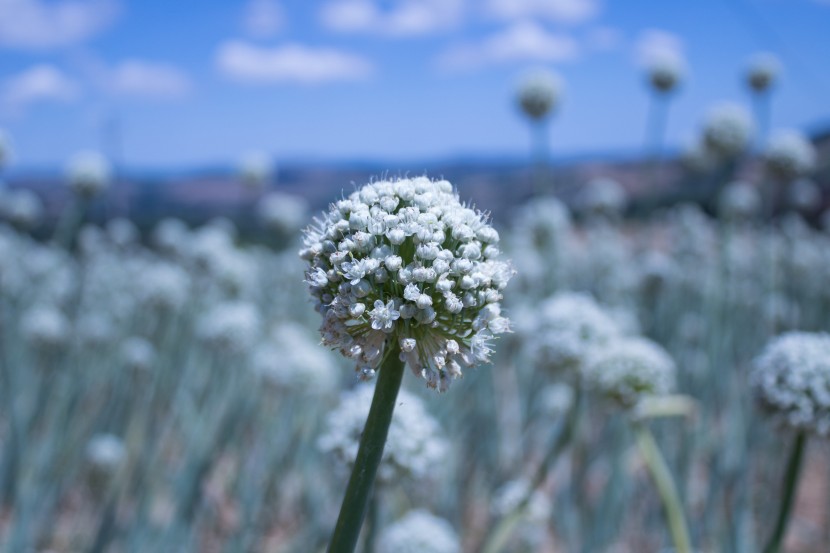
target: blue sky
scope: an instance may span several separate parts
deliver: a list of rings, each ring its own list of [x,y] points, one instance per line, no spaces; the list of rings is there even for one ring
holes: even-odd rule
[[[723,100],[749,103],[740,77],[750,56],[759,51],[773,52],[786,68],[773,100],[773,127],[807,128],[830,120],[830,0],[281,0],[0,0],[0,126],[12,139],[19,166],[58,165],[79,149],[105,149],[130,167],[182,168],[236,161],[248,151],[265,149],[279,160],[327,160],[428,161],[470,156],[524,156],[528,150],[529,132],[514,105],[516,83],[527,70],[541,66],[557,70],[565,83],[565,95],[549,131],[554,155],[636,151],[643,146],[648,94],[643,83],[641,59],[662,48],[682,56],[689,69],[687,80],[672,102],[667,141],[676,146],[692,139],[708,106]],[[105,131],[115,121],[121,138],[117,151]]]

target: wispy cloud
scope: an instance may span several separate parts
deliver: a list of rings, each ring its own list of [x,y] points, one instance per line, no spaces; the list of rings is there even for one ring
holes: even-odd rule
[[[362,33],[396,37],[422,35],[450,28],[458,24],[464,14],[464,0],[398,0],[389,8],[381,8],[374,0],[330,0],[320,9],[320,20],[325,27],[334,31],[348,33]]]
[[[81,92],[78,84],[53,65],[41,64],[32,67],[8,78],[0,86],[0,105],[2,111],[15,115],[20,115],[31,104],[41,102],[56,102],[65,103],[77,100]]]
[[[48,49],[81,42],[108,27],[118,15],[120,5],[114,0],[68,0],[53,2],[38,0],[0,0],[0,46],[22,49]]]
[[[534,22],[526,21],[515,24],[496,34],[489,37],[478,43],[470,43],[451,48],[438,59],[439,68],[448,69],[466,69],[495,64],[532,61],[541,62],[561,62],[574,60],[579,56],[580,50],[578,43],[568,35],[548,31],[542,26]]]
[[[538,17],[561,23],[579,23],[593,19],[601,13],[601,6],[599,0],[486,0],[485,9],[491,16],[503,19],[521,19],[529,17]]]
[[[646,29],[639,34],[634,44],[634,50],[633,54],[636,62],[641,65],[647,65],[661,59],[670,58],[683,61],[684,57],[685,47],[683,39],[678,35],[668,31],[657,29]]]
[[[310,84],[337,81],[363,79],[371,75],[374,69],[372,63],[363,57],[331,48],[313,48],[297,44],[284,45],[274,48],[263,48],[240,41],[230,41],[220,45],[216,55],[216,65],[223,74],[235,80],[251,83],[266,83],[289,82]]]
[[[184,72],[170,64],[146,61],[137,59],[129,59],[120,63],[106,73],[104,83],[107,90],[112,93],[121,95],[147,97],[163,99],[174,99],[186,96],[190,91],[192,87],[191,81]]]
[[[286,14],[281,4],[276,0],[249,0],[245,8],[243,16],[243,26],[247,34],[256,38],[267,38],[275,35],[282,30],[286,23]]]

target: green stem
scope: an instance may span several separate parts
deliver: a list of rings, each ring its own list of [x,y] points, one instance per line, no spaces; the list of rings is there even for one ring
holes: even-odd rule
[[[687,525],[683,509],[675,483],[667,464],[650,430],[645,425],[637,424],[635,430],[638,445],[662,501],[676,553],[692,553],[692,548]]]
[[[788,461],[784,477],[783,496],[775,526],[772,534],[763,552],[768,553],[776,553],[780,551],[795,500],[802,463],[807,441],[807,435],[804,431],[797,433]]]
[[[396,401],[403,377],[403,364],[399,359],[399,345],[394,341],[380,369],[374,395],[365,427],[361,439],[355,463],[346,491],[328,551],[330,553],[354,553],[362,525],[366,513],[376,474],[380,464]]]

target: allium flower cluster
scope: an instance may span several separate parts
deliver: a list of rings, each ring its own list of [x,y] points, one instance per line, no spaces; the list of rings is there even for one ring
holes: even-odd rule
[[[672,91],[682,82],[685,72],[685,66],[683,61],[679,56],[671,54],[665,53],[650,60],[647,67],[647,74],[650,85],[657,91],[661,93],[667,93]]]
[[[783,426],[824,436],[830,435],[830,335],[825,333],[790,332],[772,339],[755,360],[750,380],[758,403],[777,422]]]
[[[579,209],[586,214],[613,217],[619,216],[627,207],[628,200],[626,191],[617,181],[607,178],[597,178],[588,182],[578,196],[577,201]]]
[[[152,343],[143,338],[137,336],[133,336],[125,340],[121,346],[121,355],[124,365],[127,370],[140,373],[150,371],[153,367],[156,361],[157,355],[156,350]]]
[[[34,350],[43,353],[54,351],[63,347],[67,344],[70,336],[70,324],[65,315],[55,307],[45,305],[32,307],[24,316],[21,324],[24,338]]]
[[[113,472],[118,469],[125,459],[127,454],[126,446],[120,438],[111,434],[96,434],[89,441],[86,448],[86,457],[89,463],[97,470],[108,472]]]
[[[733,159],[743,153],[748,147],[754,132],[754,124],[749,114],[741,105],[725,103],[716,106],[710,110],[704,122],[703,133],[704,142],[708,150],[720,159]]]
[[[762,201],[760,193],[756,187],[749,183],[742,181],[736,181],[727,185],[720,194],[719,201],[719,213],[724,219],[734,221],[742,221],[750,219],[757,215],[760,211],[762,206]]]
[[[764,92],[774,85],[781,71],[781,64],[777,57],[771,54],[765,53],[761,53],[753,57],[750,61],[746,75],[747,83],[752,90],[759,93]]]
[[[814,169],[816,161],[816,152],[812,143],[800,132],[793,130],[784,130],[775,134],[770,140],[764,155],[767,168],[773,175],[785,181],[791,180],[809,173]]]
[[[404,390],[400,390],[378,474],[380,482],[393,482],[407,477],[417,482],[434,475],[437,468],[444,466],[449,449],[438,424],[418,397]],[[338,460],[351,467],[356,458],[360,440],[369,412],[375,388],[370,384],[360,384],[354,389],[343,393],[339,405],[328,417],[326,430],[317,443],[322,451],[333,453]]]
[[[3,216],[15,227],[22,230],[29,230],[36,226],[40,221],[44,212],[43,204],[39,197],[31,191],[26,189],[16,189],[11,191],[6,199],[3,208]]]
[[[275,170],[274,160],[266,152],[253,152],[248,154],[242,159],[239,170],[241,180],[243,185],[252,190],[259,190],[266,186],[273,177]]]
[[[546,70],[539,70],[525,77],[519,86],[518,95],[518,102],[520,107],[529,118],[536,121],[542,120],[558,107],[561,98],[562,84],[561,79],[555,74]]]
[[[594,349],[602,347],[620,334],[619,328],[609,315],[602,310],[590,296],[581,293],[561,292],[546,300],[539,306],[537,319],[531,331],[530,341],[537,368],[559,371],[566,370],[579,370]]]
[[[444,391],[453,379],[462,376],[462,368],[489,361],[492,337],[509,330],[509,321],[501,315],[500,299],[513,271],[509,264],[499,260],[499,236],[480,213],[461,204],[450,182],[418,178],[369,184],[333,205],[318,224],[307,231],[301,257],[310,263],[305,279],[324,319],[320,330],[325,344],[355,361],[361,374],[371,376],[380,365],[392,343],[400,345],[401,357],[415,374],[425,379],[429,387]]]
[[[410,512],[401,519],[392,524],[381,533],[379,540],[379,551],[401,553],[461,553],[461,545],[458,537],[450,524],[445,520],[437,517],[424,510],[415,510]]]
[[[268,340],[262,343],[255,351],[252,362],[252,369],[266,383],[280,390],[310,393],[324,393],[336,388],[338,380],[338,371],[329,353],[319,347],[318,343],[309,336],[309,331],[303,326],[291,322],[280,324],[273,329]]]
[[[646,397],[664,395],[670,393],[674,386],[676,369],[675,363],[664,349],[652,341],[642,338],[626,338],[613,341],[602,348],[594,350],[583,371],[584,381],[588,388],[626,409],[633,407]]]
[[[308,204],[304,198],[279,192],[271,192],[262,198],[257,206],[258,216],[265,229],[271,232],[289,236],[299,232],[308,219]]]
[[[70,187],[79,197],[90,198],[100,194],[109,186],[111,175],[110,165],[104,156],[96,152],[82,152],[75,155],[70,161],[67,167],[67,176]]]
[[[240,301],[231,301],[218,304],[204,314],[198,324],[197,332],[200,339],[210,348],[226,354],[239,354],[249,350],[258,338],[261,324],[259,313],[252,304]]]

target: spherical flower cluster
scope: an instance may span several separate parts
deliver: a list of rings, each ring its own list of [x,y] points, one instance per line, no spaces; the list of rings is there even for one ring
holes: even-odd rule
[[[272,179],[275,171],[275,167],[272,157],[266,153],[262,152],[252,152],[244,157],[241,162],[239,171],[241,180],[243,185],[252,190],[259,190],[266,186]]]
[[[32,191],[25,189],[17,189],[10,192],[6,200],[3,210],[3,214],[10,224],[19,229],[24,230],[29,230],[35,227],[40,221],[44,212],[43,204],[39,197]]]
[[[584,368],[583,373],[586,386],[625,409],[633,407],[646,397],[664,395],[670,393],[674,386],[676,369],[675,363],[664,349],[652,341],[642,338],[626,338],[610,342],[605,347],[594,350]]]
[[[97,470],[109,473],[116,471],[121,465],[125,459],[127,454],[126,448],[122,440],[116,436],[111,434],[96,434],[88,441],[86,449],[86,457],[91,466]]]
[[[79,196],[83,198],[90,198],[100,194],[109,186],[111,175],[111,169],[108,161],[100,154],[96,152],[82,152],[75,155],[70,161],[67,167],[67,176],[70,187]]]
[[[801,133],[794,130],[785,130],[777,133],[771,138],[764,154],[767,169],[775,176],[781,180],[788,181],[807,174],[813,170],[816,162],[816,151],[810,140]]]
[[[539,395],[539,408],[542,414],[545,419],[554,419],[564,416],[571,408],[574,402],[574,389],[571,385],[561,382],[551,384],[542,389]]]
[[[535,121],[542,120],[557,108],[561,100],[562,88],[562,80],[554,73],[547,70],[539,70],[526,76],[519,86],[518,95],[518,102],[520,107],[529,118]]]
[[[749,183],[742,181],[736,181],[727,185],[720,194],[719,201],[719,213],[724,219],[734,221],[744,221],[752,218],[759,214],[762,206],[762,201],[760,193],[756,187]]]
[[[153,230],[152,239],[153,245],[163,253],[175,256],[180,256],[184,254],[187,248],[190,235],[190,231],[185,223],[178,219],[172,218],[168,218],[160,221]]]
[[[685,66],[682,59],[679,56],[672,54],[665,53],[654,57],[649,61],[647,68],[647,74],[650,85],[659,93],[668,93],[674,90],[682,82],[685,72]]]
[[[270,232],[285,236],[291,236],[300,231],[308,219],[308,203],[304,198],[279,192],[271,192],[261,199],[257,208],[259,218],[263,226]]]
[[[782,426],[826,436],[830,435],[830,335],[823,333],[792,332],[773,338],[755,360],[750,379],[758,404]]]
[[[754,91],[760,93],[764,92],[774,85],[781,71],[781,64],[777,57],[768,53],[762,53],[756,55],[750,60],[746,75],[747,83],[750,88]]]
[[[240,354],[249,350],[258,338],[260,327],[260,316],[255,307],[249,303],[238,301],[230,301],[217,304],[204,314],[198,325],[197,332],[200,339],[213,350],[229,354]]]
[[[137,245],[140,238],[140,232],[136,225],[129,219],[122,217],[117,217],[110,220],[106,226],[106,234],[112,244],[121,249]]]
[[[684,168],[693,173],[701,173],[707,171],[711,168],[712,160],[706,147],[698,140],[689,140],[684,145],[680,154],[680,161]]]
[[[432,181],[423,177],[410,180],[384,181],[367,185],[332,206],[319,223],[307,231],[301,257],[311,264],[305,277],[323,319],[321,330],[323,343],[355,361],[361,374],[372,376],[393,343],[399,345],[402,360],[433,389],[446,390],[452,379],[462,376],[462,368],[489,361],[491,338],[509,330],[509,321],[501,315],[500,300],[513,271],[509,264],[499,261],[498,233],[486,223],[482,214],[461,204],[449,181]]]
[[[70,335],[70,325],[65,315],[55,307],[45,305],[32,307],[24,316],[21,325],[23,336],[33,350],[44,353],[53,351],[63,348],[68,342]]]
[[[436,469],[445,465],[449,448],[441,433],[440,427],[418,397],[403,389],[399,392],[394,416],[392,420],[378,473],[379,481],[388,483],[396,482],[402,478],[410,478],[417,483],[435,474]],[[340,462],[351,467],[356,458],[360,440],[373,398],[374,388],[371,384],[359,384],[355,389],[343,393],[338,407],[329,414],[325,433],[319,438],[318,445],[323,452],[332,453]]]
[[[713,107],[708,113],[704,122],[703,133],[704,142],[708,150],[718,158],[726,160],[736,158],[746,150],[754,133],[754,124],[749,114],[741,105],[725,103]]]
[[[190,277],[186,271],[179,266],[165,262],[147,263],[142,272],[142,278],[137,281],[135,291],[136,297],[144,306],[163,312],[170,312],[179,310],[188,299],[191,284]]]
[[[626,190],[616,181],[609,178],[597,178],[588,182],[580,193],[577,199],[578,206],[581,211],[589,215],[596,215],[608,217],[617,217],[626,209],[628,201]]]
[[[149,371],[153,368],[157,356],[155,347],[149,341],[140,337],[134,336],[125,340],[121,347],[121,356],[125,367],[131,371],[140,373]]]
[[[401,519],[384,529],[379,538],[379,551],[401,553],[461,553],[461,545],[458,537],[450,524],[445,520],[437,517],[424,510],[415,510],[408,513]]]
[[[544,301],[538,308],[538,318],[533,326],[529,340],[537,367],[550,370],[579,370],[591,352],[596,348],[601,348],[620,334],[619,326],[596,303],[591,297],[581,293],[561,292]]]
[[[255,351],[252,362],[252,369],[266,383],[280,390],[305,393],[323,393],[336,389],[338,372],[330,354],[320,348],[317,342],[310,337],[306,328],[295,323],[286,322],[278,325],[271,332],[270,339],[262,343]]]

